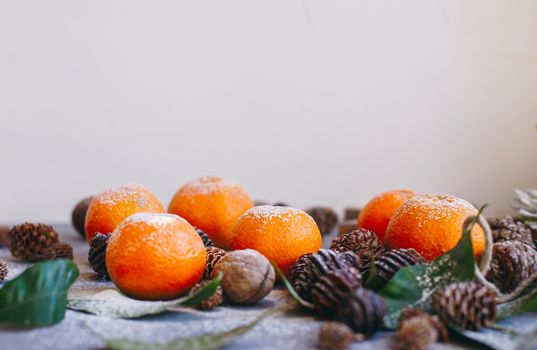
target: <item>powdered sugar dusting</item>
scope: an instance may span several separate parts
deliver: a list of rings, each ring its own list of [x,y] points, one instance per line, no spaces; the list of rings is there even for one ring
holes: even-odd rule
[[[137,200],[141,201],[140,206],[144,206],[146,200],[144,196],[140,196],[140,193],[144,193],[148,190],[144,187],[137,184],[127,184],[108,189],[96,196],[100,202],[106,205],[112,206],[118,202],[133,201]]]
[[[232,189],[242,189],[239,185],[231,181],[225,180],[219,177],[213,176],[205,176],[188,182],[182,187],[181,187],[180,191],[185,194],[193,193],[198,194],[208,194],[218,192],[223,192]]]
[[[123,224],[134,223],[139,222],[143,222],[149,225],[160,227],[164,226],[177,221],[181,220],[181,218],[175,214],[161,213],[137,213],[130,216],[124,220]]]
[[[275,217],[280,218],[284,223],[306,213],[301,210],[296,208],[290,207],[280,206],[264,205],[262,206],[258,206],[251,209],[242,215],[245,216],[252,216],[261,221],[272,221]]]
[[[434,194],[422,194],[424,195],[419,195],[407,201],[397,210],[397,214],[407,214],[411,215],[421,208],[427,208],[427,210],[421,218],[422,220],[433,221],[440,220],[449,216],[454,212],[458,212],[468,210],[475,209],[468,201],[450,195]],[[418,227],[422,223],[418,222]]]

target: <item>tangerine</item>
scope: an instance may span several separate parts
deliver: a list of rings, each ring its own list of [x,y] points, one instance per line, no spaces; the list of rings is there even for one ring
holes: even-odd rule
[[[87,241],[90,242],[97,233],[108,234],[112,232],[123,220],[133,214],[141,212],[149,212],[160,213],[165,212],[164,208],[158,199],[149,190],[144,187],[139,185],[131,184],[109,189],[95,196],[88,207],[85,223],[86,235]]]
[[[139,213],[126,218],[111,234],[106,251],[106,266],[112,281],[124,294],[137,299],[148,300],[167,300],[176,298],[182,295],[195,285],[205,270],[206,255],[205,248],[201,239],[192,226],[185,220],[177,215],[162,213]]]
[[[181,216],[195,226],[207,233],[210,238],[219,248],[230,249],[231,245],[231,237],[234,224],[241,215],[253,206],[253,204],[250,198],[243,188],[231,182],[226,181],[218,177],[202,177],[187,183],[180,188],[173,198],[168,208],[168,212]]]
[[[388,226],[385,237],[385,244],[390,248],[414,248],[429,261],[442,255],[452,249],[458,242],[462,235],[463,224],[467,218],[478,214],[477,209],[465,200],[448,195],[434,194],[422,194],[409,199],[398,208],[392,217]],[[474,256],[480,256],[485,249],[485,236],[482,228],[476,225],[471,232]]]
[[[285,273],[298,258],[304,254],[316,252],[322,247],[322,238],[319,230],[313,218],[303,211],[295,208],[266,205],[252,208],[239,218],[233,230],[232,250],[251,248],[258,251],[279,267]]]
[[[361,228],[369,230],[373,232],[383,241],[389,221],[396,210],[407,200],[418,194],[409,190],[395,190],[393,191],[385,192],[376,196],[367,203],[360,211],[357,221],[357,228]]]

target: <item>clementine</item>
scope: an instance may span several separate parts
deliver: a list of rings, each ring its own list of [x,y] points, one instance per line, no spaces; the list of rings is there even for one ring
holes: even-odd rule
[[[122,292],[131,297],[144,300],[167,300],[177,298],[189,290],[199,279],[205,270],[206,254],[202,240],[191,225],[181,217],[172,214],[152,213],[138,213],[127,218],[112,232],[106,251],[106,266],[112,281]]]

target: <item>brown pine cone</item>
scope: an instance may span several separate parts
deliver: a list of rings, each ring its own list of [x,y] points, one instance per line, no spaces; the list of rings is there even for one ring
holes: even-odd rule
[[[49,248],[44,250],[42,254],[42,258],[38,260],[45,260],[66,259],[73,259],[73,250],[72,246],[64,242],[60,242],[55,244]]]
[[[487,279],[496,285],[502,293],[509,293],[515,289],[525,280],[537,271],[537,251],[532,247],[520,241],[501,241],[493,244],[493,253],[490,268],[486,275]]]
[[[204,300],[198,305],[196,307],[201,310],[210,310],[216,307],[222,303],[223,301],[223,289],[219,286],[218,286],[214,294],[209,298],[208,299]],[[206,283],[206,281],[203,281],[199,282],[192,288],[191,293],[194,293],[203,287]]]
[[[106,251],[110,235],[106,234],[97,233],[94,237],[90,242],[90,248],[88,254],[88,261],[93,269],[101,279],[110,280],[106,265]]]
[[[447,329],[437,316],[430,315],[416,308],[412,308],[406,307],[401,314],[401,315],[395,338],[394,348],[402,350],[426,350],[430,345],[438,340],[447,341],[448,337],[448,331]]]
[[[425,259],[413,248],[407,249],[397,249],[391,250],[376,259],[374,263],[377,272],[377,276],[386,284],[401,268],[408,266],[424,263]]]
[[[0,282],[4,280],[7,277],[8,273],[8,267],[7,262],[2,259],[0,259]]]
[[[481,284],[474,282],[459,282],[444,287],[435,294],[435,310],[439,317],[446,323],[456,325],[464,329],[474,330],[478,330],[483,327],[488,327],[492,325],[496,315],[496,294]]]
[[[519,241],[533,246],[532,232],[529,228],[525,226],[522,222],[515,221],[512,217],[509,216],[501,218],[497,218],[491,221],[490,224],[492,232],[493,240],[494,242],[498,242],[502,241],[511,240]]]
[[[332,208],[326,207],[313,207],[304,211],[308,214],[313,218],[317,225],[322,235],[326,235],[332,233],[338,225],[339,219],[337,214]]]
[[[86,240],[85,225],[85,220],[87,211],[90,204],[93,198],[93,196],[82,199],[80,202],[79,201],[73,209],[71,216],[72,224],[77,232]]]
[[[352,342],[361,341],[364,339],[364,335],[354,333],[348,326],[343,323],[335,321],[326,321],[321,323],[318,339],[319,348],[323,350],[344,350],[348,349]]]
[[[311,301],[311,290],[313,286],[319,279],[323,275],[328,272],[344,269],[349,272],[349,278],[353,278],[353,283],[361,286],[361,274],[359,271],[359,260],[357,255],[352,252],[338,252],[328,249],[322,249],[315,253],[311,253],[303,255],[292,265],[289,271],[290,282],[298,294],[306,301]]]
[[[337,320],[343,322],[355,331],[370,335],[383,326],[383,320],[386,310],[383,300],[373,292],[355,285],[349,277],[348,270],[339,270],[334,272],[329,272],[322,276],[319,280],[313,287],[311,294],[315,310],[320,313],[323,317]]]
[[[9,246],[9,235],[10,227],[6,226],[0,226],[0,247],[5,247]]]
[[[206,247],[206,262],[205,271],[202,277],[203,280],[210,280],[212,272],[216,264],[221,258],[227,254],[228,253],[224,250],[220,248],[216,247],[212,246],[214,247]]]
[[[56,232],[50,225],[26,223],[12,227],[9,233],[9,248],[13,257],[29,261],[37,261],[43,259],[43,253],[48,249],[59,242],[58,234]]]
[[[360,257],[360,268],[361,272],[368,271],[371,267],[374,260],[385,252],[385,248],[382,241],[378,237],[378,236],[371,231],[363,229],[358,229],[339,236],[332,241],[330,248],[340,252],[349,251],[353,251]]]
[[[213,247],[214,245],[214,244],[207,234],[202,230],[196,227],[194,227],[195,230],[198,234],[202,240],[205,247]]]

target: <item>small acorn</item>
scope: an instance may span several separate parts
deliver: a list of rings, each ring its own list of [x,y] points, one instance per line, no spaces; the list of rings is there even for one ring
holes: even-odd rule
[[[360,333],[356,333],[348,326],[342,322],[334,321],[323,321],[319,331],[318,343],[321,350],[346,350],[354,342],[360,341],[364,340],[364,336]]]
[[[274,269],[266,257],[254,250],[249,249],[239,250],[229,252],[218,261],[214,267],[211,277],[215,278],[219,272],[223,272],[223,278],[221,284],[226,300],[235,304],[252,304],[256,303],[268,295],[273,288],[275,280],[275,273]]]
[[[87,211],[90,204],[93,198],[93,196],[87,197],[78,202],[73,209],[71,217],[73,226],[74,226],[75,230],[79,233],[82,238],[86,239],[85,226],[85,220]]]

